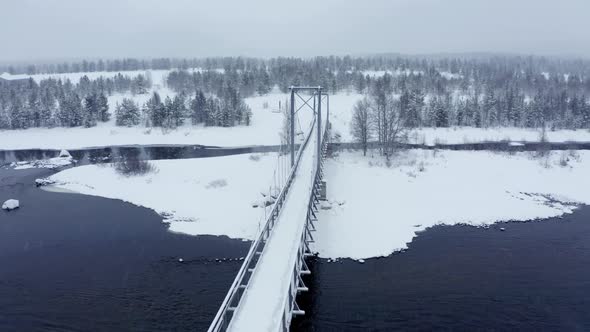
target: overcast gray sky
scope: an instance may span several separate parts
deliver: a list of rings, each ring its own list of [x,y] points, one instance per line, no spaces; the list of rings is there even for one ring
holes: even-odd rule
[[[390,52],[409,53],[476,52],[484,51],[534,54],[590,56],[590,0],[298,0],[210,0],[0,0],[0,60],[29,60],[88,57],[198,57],[223,55],[266,56],[289,55],[297,56],[359,54]]]

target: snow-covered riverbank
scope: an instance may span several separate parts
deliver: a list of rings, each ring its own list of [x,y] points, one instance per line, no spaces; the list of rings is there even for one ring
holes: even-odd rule
[[[388,255],[407,246],[418,233],[433,225],[465,223],[478,226],[502,221],[527,220],[557,216],[571,212],[576,203],[590,204],[590,178],[587,173],[590,168],[590,152],[551,152],[548,157],[539,158],[532,153],[497,153],[477,151],[459,151],[412,150],[401,153],[389,168],[380,157],[363,157],[359,152],[344,152],[333,159],[327,159],[325,171],[328,188],[329,203],[323,203],[317,227],[315,248],[323,258],[348,257],[358,259]],[[254,154],[200,159],[152,161],[158,171],[143,176],[125,177],[117,174],[112,167],[93,165],[68,169],[50,177],[58,183],[56,187],[90,195],[119,199],[150,208],[169,216],[172,231],[196,235],[202,234],[225,235],[234,238],[253,239],[264,219],[264,209],[251,206],[263,199],[261,192],[267,192],[277,163],[277,154]]]
[[[420,232],[433,225],[466,223],[473,225],[488,225],[498,221],[527,220],[557,216],[571,212],[574,206],[566,203],[581,203],[590,204],[590,175],[590,152],[552,152],[548,158],[535,158],[532,153],[499,154],[490,152],[410,150],[399,155],[389,169],[380,158],[362,157],[362,153],[352,152],[342,153],[334,159],[328,159],[325,170],[330,204],[325,204],[319,216],[315,238],[315,248],[322,257],[348,257],[358,259],[379,256],[386,256],[397,250],[407,248],[407,244]],[[552,201],[556,199],[566,204]]]
[[[118,199],[153,209],[170,222],[170,231],[196,235],[206,234],[213,235],[226,235],[233,238],[253,239],[258,231],[259,223],[264,223],[264,209],[253,207],[253,203],[259,202],[264,199],[261,193],[268,193],[277,162],[277,154],[270,153],[194,159],[152,161],[156,171],[144,175],[127,177],[119,174],[109,165],[90,165],[68,169],[49,177],[57,183],[50,188],[58,188],[89,195]]]

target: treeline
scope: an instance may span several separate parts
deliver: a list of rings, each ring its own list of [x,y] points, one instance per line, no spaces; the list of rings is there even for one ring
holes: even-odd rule
[[[317,57],[308,59],[279,57],[270,59],[235,58],[176,59],[84,61],[67,65],[42,65],[28,69],[51,71],[172,69],[165,82],[175,93],[193,97],[197,91],[219,100],[219,111],[208,112],[223,120],[211,120],[217,125],[229,126],[245,121],[231,100],[269,93],[275,85],[283,92],[287,92],[290,85],[321,85],[330,93],[345,91],[371,95],[380,88],[399,99],[402,112],[408,112],[410,126],[474,126],[479,127],[502,126],[572,128],[588,128],[588,97],[590,93],[590,61],[539,57],[499,56],[412,57],[393,55],[364,57]],[[143,81],[81,81],[77,93],[80,100],[93,93],[111,94],[115,91],[126,90],[135,93],[145,93],[151,84],[149,77],[143,77]],[[11,94],[0,88],[3,115],[15,113],[6,109],[21,106],[25,108],[36,104],[28,101],[31,91],[16,91],[18,102],[6,101]],[[185,96],[188,108],[190,98]]]
[[[363,61],[355,61],[337,58],[306,60],[281,58],[268,60],[269,70],[254,66],[245,66],[236,59],[233,63],[225,63],[225,70],[198,71],[182,70],[171,72],[167,79],[168,87],[179,93],[198,89],[219,95],[226,85],[234,87],[245,97],[268,93],[275,84],[285,93],[290,85],[321,85],[328,88],[332,93],[346,90],[364,94],[383,89],[399,97],[401,110],[408,113],[409,125],[415,127],[428,126],[437,127],[460,126],[489,127],[501,126],[566,128],[573,129],[590,127],[589,102],[587,97],[590,93],[590,79],[587,62],[550,61],[542,58],[497,57],[484,60],[479,59],[465,60],[456,59],[399,61],[382,61],[370,58]],[[380,66],[381,72],[360,71],[356,66],[366,68],[370,65]]]
[[[174,91],[178,93],[185,93],[198,90],[222,96],[228,93],[228,91],[234,90],[244,97],[249,97],[257,94],[262,95],[269,93],[273,86],[269,73],[265,70],[261,68],[251,68],[253,69],[235,70],[229,69],[226,71],[213,70],[201,71],[176,70],[169,73],[166,80],[167,86]]]
[[[241,124],[250,125],[252,114],[251,110],[244,101],[236,90],[229,87],[222,92],[220,97],[197,90],[193,97],[189,97],[183,92],[178,94],[173,98],[167,97],[163,100],[157,92],[153,93],[152,97],[141,107],[131,99],[125,98],[116,108],[115,112],[116,126],[134,126],[142,123],[147,127],[159,127],[173,129],[183,125],[187,121],[194,125],[230,127]]]
[[[471,126],[475,127],[510,126],[549,129],[566,128],[571,129],[590,128],[590,103],[587,98],[565,90],[559,91],[551,89],[545,90],[539,89],[532,97],[528,97],[523,90],[509,84],[502,88],[486,86],[483,93],[475,84],[464,90],[457,90],[453,93],[443,91],[428,94],[419,88],[405,85],[397,86],[394,79],[389,74],[374,80],[369,87],[364,98],[354,105],[350,131],[356,142],[360,143],[366,153],[368,141],[374,140],[378,142],[381,155],[390,156],[397,143],[402,141],[407,132],[415,128],[427,127]]]
[[[387,75],[374,81],[367,93],[375,95],[379,90],[394,95],[399,99],[400,110],[408,127],[438,127],[461,126],[486,127],[517,127],[561,129],[575,129],[590,128],[590,102],[585,94],[580,94],[573,89],[540,88],[530,95],[516,85],[508,81],[506,85],[501,87],[481,86],[473,85],[467,89],[449,91],[443,90],[439,92],[427,92],[418,87],[403,85],[397,88],[392,85],[393,80]]]
[[[99,122],[105,122],[110,119],[110,115],[107,96],[116,93],[146,94],[151,87],[151,80],[143,75],[132,77],[119,74],[111,78],[101,77],[95,80],[90,80],[87,76],[83,76],[78,83],[74,84],[69,80],[55,79],[51,78],[42,80],[38,83],[32,79],[17,81],[0,81],[0,129],[23,129],[37,127],[72,127],[81,126],[90,127],[95,126]]]
[[[134,59],[130,58],[128,59],[98,60],[92,61],[85,60],[78,62],[66,62],[57,64],[53,63],[39,64],[2,65],[0,65],[0,72],[6,72],[13,75],[18,74],[29,74],[27,75],[42,74],[69,73],[88,72],[109,72],[132,71],[154,69],[170,69],[179,65],[179,61],[166,58],[148,60]]]
[[[234,57],[194,59],[179,59],[163,58],[147,60],[135,59],[85,61],[72,63],[7,66],[0,66],[0,72],[36,74],[44,73],[146,70],[150,69],[183,70],[198,68],[213,75],[217,71],[244,81],[240,84],[246,88],[242,92],[244,96],[257,91],[258,86],[279,86],[284,93],[290,85],[321,85],[333,93],[345,89],[354,89],[358,92],[364,92],[374,81],[375,77],[368,75],[368,71],[387,71],[394,77],[395,85],[407,83],[428,93],[438,93],[468,88],[472,86],[481,87],[501,88],[508,84],[521,90],[530,96],[540,89],[557,88],[588,95],[590,91],[590,61],[581,59],[567,59],[527,56],[461,55],[442,57],[438,56],[421,56],[381,55],[364,57],[336,56],[311,58],[307,59],[282,57],[265,59]]]

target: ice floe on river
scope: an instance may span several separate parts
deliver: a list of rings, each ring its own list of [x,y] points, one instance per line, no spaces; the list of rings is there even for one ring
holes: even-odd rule
[[[39,168],[56,169],[56,168],[68,166],[76,162],[67,150],[61,150],[59,156],[57,157],[47,159],[39,160],[25,161],[13,162],[9,164],[9,168],[17,170],[29,169],[34,168]]]
[[[7,199],[2,205],[2,209],[5,210],[9,210],[7,211],[13,210],[19,208],[20,204],[19,200],[13,199]]]

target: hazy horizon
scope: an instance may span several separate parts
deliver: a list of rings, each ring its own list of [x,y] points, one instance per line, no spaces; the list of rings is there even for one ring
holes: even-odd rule
[[[144,58],[170,57],[175,58],[198,58],[218,56],[272,57],[281,56],[308,57],[322,55],[346,55],[359,56],[391,53],[409,55],[472,54],[482,53],[590,58],[590,45],[587,33],[590,29],[590,21],[585,18],[590,10],[590,3],[582,0],[548,1],[521,0],[517,2],[508,0],[488,1],[456,0],[377,0],[345,3],[335,0],[327,0],[317,3],[311,0],[285,3],[268,0],[249,2],[225,0],[207,3],[185,0],[170,2],[151,0],[108,0],[97,2],[69,0],[9,0],[1,5],[4,15],[0,23],[4,45],[0,58],[2,63],[62,61],[81,59]]]
[[[281,54],[269,56],[253,56],[237,54],[231,55],[218,55],[196,56],[189,55],[185,56],[181,55],[173,56],[152,56],[148,55],[128,56],[123,55],[119,56],[102,57],[92,56],[45,58],[39,58],[8,60],[0,60],[0,65],[6,66],[8,65],[49,64],[72,63],[86,60],[86,61],[134,59],[148,61],[153,59],[166,58],[180,60],[201,59],[223,57],[238,57],[260,59],[269,59],[281,57],[294,57],[304,59],[308,59],[318,57],[342,56],[359,57],[377,57],[381,56],[386,57],[419,58],[465,58],[470,59],[480,57],[526,57],[551,58],[569,60],[590,60],[590,55],[564,54],[519,53],[483,51],[466,52],[462,52],[416,53],[416,54],[392,52],[348,54],[323,54],[300,56]]]

